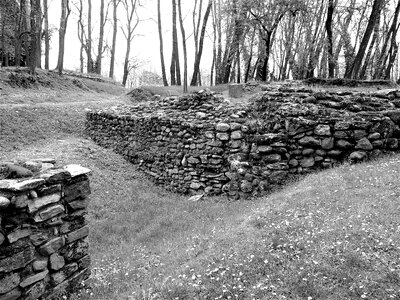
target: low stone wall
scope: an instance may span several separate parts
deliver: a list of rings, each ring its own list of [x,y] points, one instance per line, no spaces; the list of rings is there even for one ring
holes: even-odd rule
[[[157,182],[179,192],[215,194],[225,193],[235,199],[244,196],[258,195],[269,191],[272,187],[283,183],[290,177],[334,166],[346,160],[357,162],[399,149],[400,93],[396,91],[365,94],[346,92],[316,92],[303,88],[296,89],[283,87],[267,89],[267,91],[254,97],[248,105],[232,106],[205,90],[198,94],[179,97],[172,97],[152,102],[146,106],[116,107],[107,111],[88,112],[87,117],[87,133],[99,144],[113,149],[131,161],[139,164],[141,169]]]
[[[69,165],[62,168],[54,168],[54,161],[50,159],[24,162],[19,165],[9,164],[0,164],[0,178],[7,178],[0,181],[0,300],[23,299],[62,299],[62,295],[77,291],[83,282],[90,275],[87,237],[89,230],[85,216],[87,212],[87,197],[90,193],[88,174],[91,170],[75,165]],[[33,175],[24,179],[18,177]]]

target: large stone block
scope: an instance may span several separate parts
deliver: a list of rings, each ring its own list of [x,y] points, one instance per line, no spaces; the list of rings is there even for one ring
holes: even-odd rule
[[[65,184],[64,191],[64,197],[65,201],[69,202],[75,200],[79,198],[86,198],[91,193],[89,181],[87,180],[83,180],[85,181],[81,181],[66,185]]]

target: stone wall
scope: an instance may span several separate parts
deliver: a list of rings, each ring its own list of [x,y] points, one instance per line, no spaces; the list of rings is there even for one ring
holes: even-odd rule
[[[87,117],[87,133],[99,144],[113,149],[135,163],[155,181],[179,192],[215,194],[225,193],[235,200],[241,196],[255,196],[269,191],[272,187],[284,183],[288,178],[320,169],[329,168],[345,161],[357,162],[389,152],[398,150],[400,133],[400,93],[396,91],[371,93],[333,92],[316,92],[303,88],[294,89],[285,87],[275,88],[263,87],[268,90],[254,97],[248,105],[234,106],[207,91],[181,97],[172,97],[138,106],[120,106],[106,111],[88,112]]]
[[[90,262],[87,238],[89,229],[85,218],[87,203],[87,197],[90,193],[88,174],[91,170],[75,165],[68,165],[62,168],[54,168],[54,160],[46,159],[29,161],[17,164],[7,163],[0,163],[0,210],[0,300],[23,299],[61,299],[62,295],[78,290],[84,280],[88,278],[90,274],[89,268]]]

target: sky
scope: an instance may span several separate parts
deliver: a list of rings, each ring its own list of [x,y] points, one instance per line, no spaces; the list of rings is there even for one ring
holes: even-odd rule
[[[155,72],[161,75],[159,44],[157,21],[157,0],[142,0],[143,4],[138,11],[141,20],[135,32],[136,34],[131,45],[131,56],[138,59],[140,66],[136,71],[139,74],[142,70]],[[71,14],[69,18],[66,36],[66,40],[64,68],[70,70],[79,70],[79,55],[80,43],[78,39],[77,30],[78,18],[77,9],[71,4]],[[161,0],[161,14],[163,30],[165,64],[168,73],[170,63],[172,43],[172,12],[170,0]],[[191,78],[191,73],[193,68],[194,56],[194,39],[192,35],[193,30],[192,19],[193,0],[182,0],[183,14],[188,47],[188,57],[189,81]],[[116,80],[121,82],[122,78],[123,61],[125,57],[126,45],[126,41],[120,28],[118,28],[117,43],[115,73]],[[93,11],[92,14],[93,38],[93,47],[96,54],[99,29],[99,12],[100,0],[92,0]],[[50,26],[58,30],[61,10],[59,0],[49,1],[49,20]],[[210,38],[206,37],[202,61],[202,68],[210,70],[212,61],[212,44]],[[50,68],[55,68],[57,63],[58,47],[58,31],[55,31],[52,37],[50,55]],[[111,21],[107,23],[105,30],[105,39],[111,47],[112,35],[112,24]],[[103,75],[108,76],[109,66],[109,54],[107,51],[103,56]],[[126,18],[124,7],[120,4],[118,8],[118,13],[119,25],[124,25]],[[183,49],[180,50],[181,69],[183,74]],[[181,31],[178,23],[178,33],[179,45],[181,49]],[[112,19],[112,8],[110,7],[108,18]],[[211,26],[211,15],[207,24]],[[206,0],[203,6],[203,13],[205,9]],[[78,0],[70,0],[71,3]]]

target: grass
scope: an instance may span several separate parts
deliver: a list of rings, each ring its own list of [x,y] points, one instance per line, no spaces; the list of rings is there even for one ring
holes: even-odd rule
[[[54,156],[60,164],[79,163],[93,170],[89,211],[92,275],[89,285],[71,299],[308,299],[400,299],[400,223],[398,215],[400,209],[398,180],[400,169],[400,155],[395,155],[365,164],[343,166],[308,176],[264,198],[248,201],[229,202],[223,197],[208,198],[198,202],[189,202],[187,196],[172,194],[148,181],[136,168],[111,151],[97,146],[84,136],[82,128],[85,108],[98,108],[118,102],[119,98],[108,100],[109,95],[99,94],[99,100],[91,93],[83,93],[80,101],[68,102],[72,95],[48,96],[45,102],[59,102],[52,105],[39,103],[32,105],[30,99],[16,98],[13,103],[31,103],[27,105],[1,106],[0,157],[5,160]],[[19,89],[14,91],[23,95]]]

